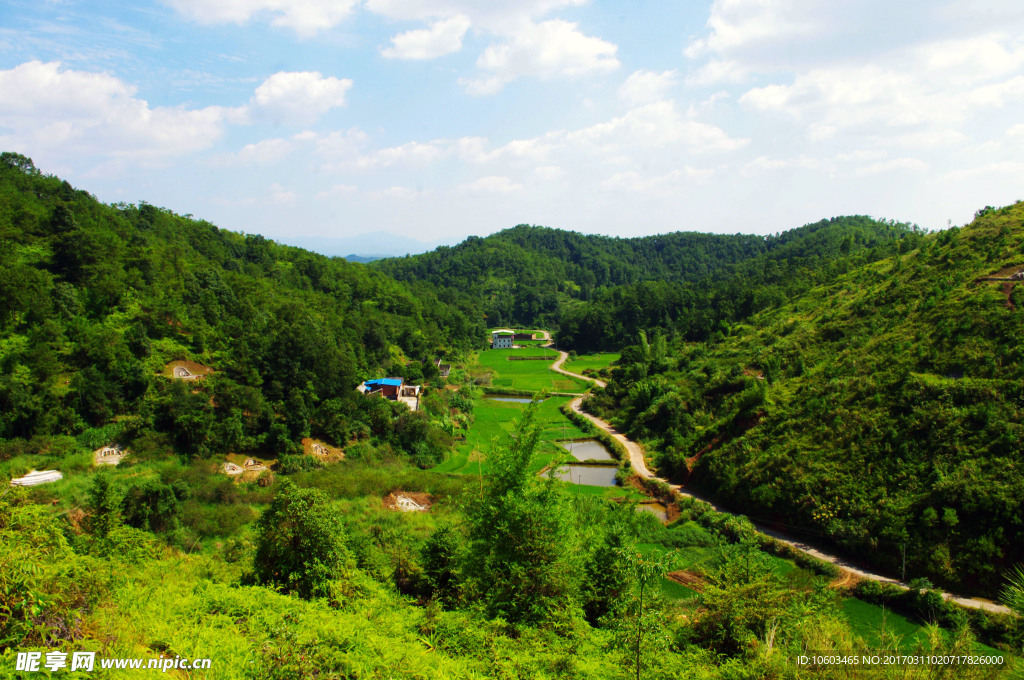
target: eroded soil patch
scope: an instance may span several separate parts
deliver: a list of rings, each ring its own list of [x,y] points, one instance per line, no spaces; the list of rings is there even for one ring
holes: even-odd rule
[[[384,507],[391,510],[407,512],[425,512],[429,511],[433,503],[431,495],[423,492],[394,491],[382,499]]]

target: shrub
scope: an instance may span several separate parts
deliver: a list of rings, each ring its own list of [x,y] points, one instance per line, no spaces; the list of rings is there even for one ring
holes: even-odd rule
[[[286,480],[268,509],[264,512],[257,523],[253,576],[258,583],[277,586],[287,592],[293,592],[306,599],[330,595],[330,582],[338,576],[347,558],[341,521],[332,508],[326,495],[315,489],[301,489]]]

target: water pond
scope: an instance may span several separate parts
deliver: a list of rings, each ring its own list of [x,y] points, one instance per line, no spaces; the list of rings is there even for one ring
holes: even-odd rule
[[[582,441],[567,441],[559,442],[564,449],[568,450],[578,461],[593,460],[613,460],[612,456],[598,440],[584,440]]]
[[[640,503],[637,507],[639,511],[646,511],[652,513],[660,520],[664,522],[668,521],[668,516],[667,507],[663,504],[659,502],[652,502]]]
[[[489,400],[505,402],[522,403],[528,404],[532,402],[532,398],[528,397],[511,395],[495,394],[486,394],[482,397]]]
[[[616,466],[583,465],[575,464],[560,466],[556,471],[556,478],[573,483],[590,486],[596,486],[609,487],[616,486],[615,475],[618,469]]]

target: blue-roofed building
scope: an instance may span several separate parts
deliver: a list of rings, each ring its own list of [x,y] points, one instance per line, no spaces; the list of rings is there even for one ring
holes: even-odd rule
[[[404,382],[403,378],[390,377],[367,380],[360,386],[360,390],[367,394],[379,393],[382,397],[394,399],[398,397]]]
[[[422,387],[418,385],[405,384],[403,378],[390,377],[367,380],[356,388],[366,396],[376,396],[403,403],[412,410],[417,410]]]

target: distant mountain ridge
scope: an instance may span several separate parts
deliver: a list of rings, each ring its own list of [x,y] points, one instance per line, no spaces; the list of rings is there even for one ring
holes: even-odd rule
[[[884,257],[899,240],[914,236],[920,231],[908,225],[855,216],[826,219],[772,236],[678,232],[647,237],[623,238],[584,234],[537,226],[520,225],[483,238],[474,236],[453,247],[442,246],[429,253],[381,260],[370,265],[402,281],[426,284],[478,306],[491,325],[560,325],[568,312],[581,303],[599,302],[603,309],[617,307],[614,291],[653,282],[691,287],[736,284],[740,314],[763,306],[764,301],[745,301],[753,292],[754,284],[778,285],[784,281],[789,293],[817,277],[818,273],[846,260]],[[589,341],[591,346],[621,343],[623,334],[603,332]],[[719,317],[734,321],[736,314],[720,310]],[[660,324],[661,310],[654,310],[658,316],[650,322]],[[637,329],[632,323],[629,334]]]

